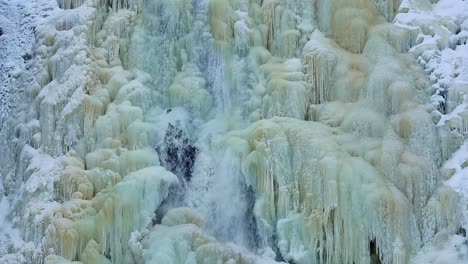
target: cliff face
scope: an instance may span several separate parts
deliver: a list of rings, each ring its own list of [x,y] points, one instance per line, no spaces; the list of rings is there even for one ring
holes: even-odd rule
[[[38,0],[29,2],[9,1],[1,2],[1,113],[0,194],[0,262],[9,263],[279,263],[449,263],[467,262],[466,232],[468,216],[467,126],[468,74],[468,2],[461,0],[291,0],[117,0]]]

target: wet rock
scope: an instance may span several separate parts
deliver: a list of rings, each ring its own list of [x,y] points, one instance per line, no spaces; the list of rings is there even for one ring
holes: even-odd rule
[[[193,144],[191,139],[179,120],[174,124],[169,123],[169,124],[165,134],[164,141],[158,146],[157,150],[159,154],[161,163],[166,169],[172,172],[185,182],[189,182],[192,176],[193,167],[198,150]]]

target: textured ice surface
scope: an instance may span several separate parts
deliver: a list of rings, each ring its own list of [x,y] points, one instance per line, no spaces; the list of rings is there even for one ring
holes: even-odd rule
[[[468,153],[466,139],[468,128],[468,46],[468,2],[461,0],[264,0],[112,0],[45,0],[23,1],[5,0],[0,2],[0,142],[0,263],[117,263],[316,263],[465,263],[468,259],[466,236],[468,217]]]

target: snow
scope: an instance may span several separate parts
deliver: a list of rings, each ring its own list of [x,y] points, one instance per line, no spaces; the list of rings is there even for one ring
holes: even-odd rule
[[[49,156],[29,147],[25,147],[20,155],[22,160],[30,160],[28,167],[24,170],[24,181],[21,185],[18,190],[8,197],[2,197],[2,209],[9,208],[14,210],[0,210],[0,213],[8,215],[2,215],[4,228],[0,234],[0,240],[5,242],[0,247],[1,250],[6,250],[8,244],[10,248],[6,254],[0,258],[11,259],[20,259],[20,264],[25,261],[23,256],[14,254],[16,251],[25,256],[29,255],[37,257],[41,255],[41,250],[38,246],[42,239],[42,231],[50,214],[59,205],[55,200],[55,192],[54,185],[59,179],[59,174],[62,168],[60,160],[56,160]],[[7,219],[11,215],[14,216],[11,223]],[[11,203],[7,200],[13,198]]]
[[[404,1],[405,12],[398,14],[395,20],[397,24],[420,29],[419,44],[410,49],[430,77],[434,93],[432,97],[432,103],[439,109],[435,113],[438,118],[437,125],[441,134],[449,143],[444,155],[446,160],[441,169],[443,176],[446,180],[443,184],[450,187],[461,195],[461,201],[459,205],[462,213],[462,225],[465,231],[468,226],[468,172],[467,168],[468,154],[467,114],[468,106],[468,47],[467,43],[468,29],[468,3],[463,0],[440,0],[431,5],[424,1]],[[416,263],[468,263],[468,248],[466,244],[466,238],[459,235],[447,235],[436,238],[433,243],[425,247],[411,262]]]
[[[448,186],[459,192],[468,200],[468,141],[461,145],[460,149],[456,151],[450,159],[443,165],[442,169],[449,171],[452,176],[444,183]]]
[[[462,264],[467,263],[468,259],[468,247],[466,244],[466,237],[460,235],[456,235],[448,238],[448,242],[444,244],[441,244],[433,246],[429,246],[421,251],[421,253],[412,260],[412,264],[448,264],[446,263],[455,264]]]
[[[33,34],[31,28],[35,23],[35,16],[32,14],[35,7],[33,3],[17,1],[0,1],[0,27],[2,31],[0,38],[0,72],[1,76],[0,97],[1,106],[0,109],[0,119],[2,126],[0,129],[4,130],[4,121],[12,107],[12,95],[15,91],[11,90],[14,80],[25,67],[25,62],[22,56],[26,54],[31,54]],[[14,34],[17,32],[23,32],[23,34]]]
[[[44,219],[55,205],[53,201],[53,184],[57,179],[57,162],[50,157],[27,147],[22,151],[22,136],[15,140],[11,138],[12,133],[11,128],[20,124],[24,117],[21,113],[25,106],[27,94],[26,87],[31,85],[32,74],[29,70],[34,60],[35,29],[51,11],[56,3],[55,1],[0,1],[0,27],[2,31],[0,38],[0,140],[2,144],[2,150],[0,154],[0,161],[1,205],[0,214],[2,230],[0,230],[0,263],[26,263],[28,256],[41,259],[41,249],[36,246],[38,241]],[[17,179],[14,171],[18,168],[28,172],[26,176]],[[27,126],[31,130],[37,125],[31,121]],[[29,219],[31,224],[25,225],[24,219]],[[19,160],[26,158],[24,164]],[[30,159],[31,164],[27,165]]]
[[[432,82],[432,86],[436,92],[433,97],[433,104],[438,106],[443,102],[446,112],[439,108],[438,114],[440,118],[438,122],[439,127],[447,126],[464,136],[465,141],[443,166],[444,170],[456,169],[456,173],[445,183],[462,193],[468,192],[468,184],[462,184],[468,172],[461,168],[462,164],[468,158],[467,145],[466,112],[468,108],[468,66],[468,47],[467,43],[468,29],[468,3],[463,0],[441,0],[430,6],[418,11],[418,1],[405,1],[407,12],[398,14],[395,19],[396,23],[421,28],[422,42],[412,48],[410,52],[414,53],[417,57],[417,61],[425,68],[425,72],[429,74]],[[434,45],[440,37],[436,34],[438,26],[445,33],[450,43],[447,47]],[[425,25],[429,25],[430,29],[424,29]]]

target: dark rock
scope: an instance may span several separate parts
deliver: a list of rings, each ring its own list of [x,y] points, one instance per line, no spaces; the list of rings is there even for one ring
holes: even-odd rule
[[[466,169],[464,168],[468,167],[468,159],[464,161],[461,165],[462,169]]]
[[[164,137],[164,140],[156,149],[159,155],[161,164],[168,170],[172,172],[179,177],[180,180],[184,183],[190,181],[191,177],[192,177],[193,167],[196,157],[198,151],[196,147],[194,146],[190,137],[178,120],[174,125],[170,123],[169,124]]]
[[[378,249],[375,240],[371,240],[370,242],[369,240],[369,246],[370,254],[371,264],[380,264],[382,263],[380,259]]]
[[[21,57],[25,60],[23,61],[30,61],[28,60],[32,59],[32,55],[28,53],[25,54]]]
[[[188,182],[189,182],[192,176],[193,168],[198,151],[196,147],[193,144],[190,136],[180,121],[177,121],[173,124],[169,123],[162,143],[154,148],[159,155],[160,163],[167,170],[172,172],[178,177],[180,184],[170,187],[168,196],[156,211],[153,221],[153,225],[160,224],[163,217],[170,209],[182,206]],[[165,111],[172,111],[172,108]]]
[[[258,228],[256,220],[254,213],[255,199],[255,193],[251,186],[245,185],[243,192],[245,196],[245,201],[247,201],[248,208],[244,216],[245,229],[248,237],[248,244],[250,248],[254,249],[258,249],[260,245],[260,237],[258,233]]]
[[[459,228],[459,229],[456,234],[459,235],[464,236],[462,237],[467,237],[467,233],[466,229],[462,228]]]
[[[159,224],[161,224],[162,219],[164,216],[170,209],[178,207],[182,204],[183,197],[184,191],[180,185],[172,185],[169,189],[168,195],[166,198],[157,209],[155,212],[155,215],[152,221],[153,226]]]

